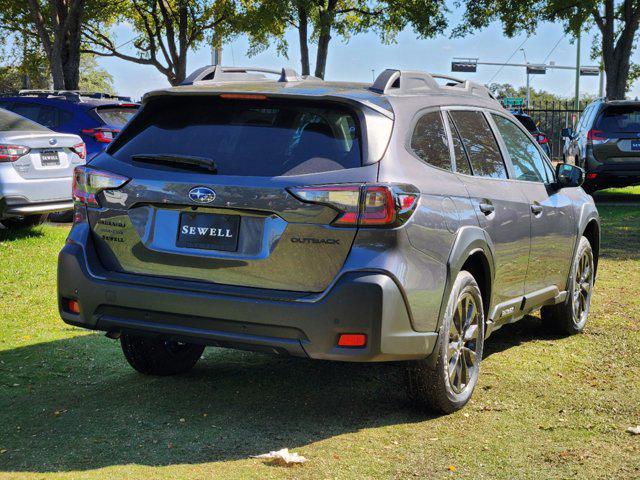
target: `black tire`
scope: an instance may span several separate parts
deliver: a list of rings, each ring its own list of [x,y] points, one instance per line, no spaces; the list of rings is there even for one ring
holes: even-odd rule
[[[184,373],[192,369],[200,358],[205,346],[193,344],[182,343],[154,338],[123,334],[120,339],[123,352],[129,364],[138,372],[148,375],[159,375],[164,376]]]
[[[481,292],[475,279],[470,273],[463,271],[457,275],[450,295],[434,352],[437,356],[434,367],[433,358],[410,363],[407,367],[407,383],[409,396],[416,406],[438,413],[451,413],[464,407],[470,399],[478,379],[483,349],[485,320]],[[476,324],[475,337],[470,333],[468,342],[459,338],[467,336],[458,332],[462,306],[469,299],[473,300],[476,316],[470,319],[469,325]],[[470,352],[474,352],[472,368],[466,366],[471,360]],[[450,373],[453,364],[453,380]],[[461,384],[455,387],[456,379]],[[462,361],[458,370],[458,360]],[[463,333],[468,331],[463,327]],[[461,381],[466,377],[467,382]]]
[[[2,220],[0,222],[6,228],[15,230],[20,229],[27,229],[42,224],[47,218],[47,214],[39,214],[37,215],[32,215],[21,217],[13,217]]]
[[[595,269],[595,262],[591,245],[586,236],[581,238],[573,260],[569,278],[567,284],[567,299],[561,304],[543,307],[540,312],[543,323],[547,330],[564,335],[572,335],[580,333],[584,330],[589,312],[593,289]],[[588,271],[585,277],[585,267]]]

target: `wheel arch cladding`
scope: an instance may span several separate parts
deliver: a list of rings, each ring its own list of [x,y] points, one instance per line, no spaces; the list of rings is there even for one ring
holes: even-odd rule
[[[582,236],[586,237],[590,244],[593,252],[594,262],[594,281],[595,279],[595,274],[597,274],[598,262],[600,246],[600,227],[598,222],[595,218],[591,218],[588,222],[583,231]]]

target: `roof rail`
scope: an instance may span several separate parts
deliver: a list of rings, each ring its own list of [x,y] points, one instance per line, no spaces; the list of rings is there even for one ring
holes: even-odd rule
[[[252,82],[273,81],[265,75],[279,75],[278,82],[297,82],[309,79],[312,77],[302,77],[294,69],[284,68],[278,70],[254,67],[227,67],[216,65],[210,65],[199,68],[190,74],[180,85],[192,85],[197,83],[206,82],[218,83],[227,82]],[[319,80],[314,77],[313,80]]]
[[[475,82],[441,74],[433,74],[425,72],[415,71],[403,71],[395,69],[386,69],[379,75],[369,89],[374,92],[386,94],[417,94],[449,88],[464,89],[470,94],[484,97],[488,97],[495,100],[495,98],[486,87]],[[449,80],[450,82],[442,87],[435,79]]]
[[[125,96],[121,96],[103,92],[94,92],[78,90],[59,90],[37,89],[24,89],[18,91],[17,95],[22,96],[53,97],[62,97],[80,100],[81,97],[99,99],[116,99],[121,101],[130,102],[132,101],[131,97]]]

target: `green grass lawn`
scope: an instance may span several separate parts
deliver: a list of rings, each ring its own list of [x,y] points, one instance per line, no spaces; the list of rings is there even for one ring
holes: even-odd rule
[[[603,190],[594,193],[594,198],[600,202],[604,201],[611,202],[609,201],[622,202],[640,202],[640,185],[638,186],[634,186],[622,188],[615,188]]]
[[[55,297],[56,256],[66,237],[67,228],[47,226],[19,235],[0,234],[0,478],[207,478],[475,478],[582,478],[640,478],[640,437],[625,432],[629,426],[640,424],[640,206],[601,206],[604,228],[602,257],[590,321],[584,334],[566,339],[543,334],[537,316],[503,328],[488,340],[480,383],[468,408],[451,415],[438,417],[415,413],[405,402],[401,371],[397,366],[336,364],[272,357],[254,353],[209,349],[191,374],[170,378],[150,378],[135,373],[125,362],[117,342],[64,324],[58,317]],[[250,456],[287,447],[309,458],[307,463],[297,468],[271,467]]]

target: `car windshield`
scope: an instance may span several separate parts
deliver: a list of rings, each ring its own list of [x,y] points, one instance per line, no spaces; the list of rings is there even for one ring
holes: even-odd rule
[[[361,164],[358,124],[355,117],[347,108],[330,103],[269,100],[229,100],[202,96],[158,99],[150,102],[124,131],[108,152],[121,161],[135,161],[134,156],[170,155],[204,157],[214,161],[219,175],[263,176],[297,175],[357,167]]]
[[[614,134],[627,133],[640,133],[640,105],[611,106],[607,107],[597,120],[593,129],[602,131],[606,135],[614,136]]]
[[[133,116],[137,111],[137,107],[106,107],[102,108],[97,108],[96,112],[98,115],[107,125],[118,128],[122,128]]]
[[[0,131],[49,131],[46,127],[34,122],[14,113],[0,108]]]

